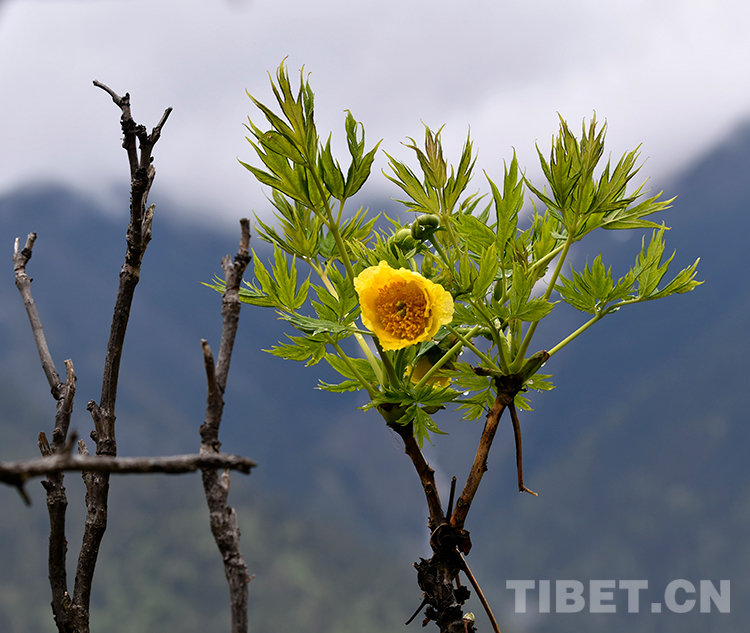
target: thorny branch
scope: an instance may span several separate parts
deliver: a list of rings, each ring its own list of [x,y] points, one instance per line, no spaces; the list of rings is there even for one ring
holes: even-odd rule
[[[207,456],[220,454],[219,430],[224,406],[223,395],[225,391],[231,357],[240,315],[239,287],[244,272],[251,259],[249,248],[250,232],[248,219],[241,219],[241,237],[238,252],[233,261],[228,254],[222,261],[226,285],[226,289],[222,301],[223,324],[218,359],[215,365],[208,342],[203,339],[202,343],[207,379],[207,401],[205,421],[200,429],[201,439],[200,454]],[[239,547],[240,535],[236,511],[227,504],[230,483],[228,470],[220,476],[216,469],[203,468],[202,473],[205,494],[210,513],[210,526],[224,562],[225,574],[229,585],[231,609],[231,633],[246,633],[248,629],[247,611],[248,583],[250,579],[247,568]]]

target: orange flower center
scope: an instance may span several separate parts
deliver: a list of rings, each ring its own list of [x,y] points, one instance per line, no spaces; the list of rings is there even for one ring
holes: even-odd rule
[[[401,280],[394,280],[383,287],[375,302],[375,310],[385,330],[395,337],[406,340],[417,338],[425,330],[427,322],[427,301],[421,289],[415,284]]]

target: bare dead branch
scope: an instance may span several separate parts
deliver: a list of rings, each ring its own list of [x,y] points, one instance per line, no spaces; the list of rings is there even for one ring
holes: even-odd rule
[[[73,407],[76,380],[72,360],[66,360],[66,381],[62,383],[48,348],[41,321],[31,291],[31,278],[27,275],[26,267],[32,255],[36,233],[29,233],[24,248],[19,250],[19,238],[15,240],[13,259],[16,284],[24,302],[44,372],[56,402],[56,413],[51,446],[43,431],[39,435],[39,447],[43,456],[48,457],[58,453],[67,454],[67,435]],[[67,578],[66,565],[67,545],[65,530],[67,503],[63,472],[48,473],[42,484],[46,492],[46,500],[50,524],[48,551],[48,566],[52,600],[53,615],[60,631],[70,631],[75,615],[67,608],[70,604],[67,588]],[[30,505],[30,500],[23,487],[23,478],[14,483],[26,503]]]
[[[122,351],[135,289],[139,281],[142,259],[150,237],[153,208],[146,209],[147,197],[156,172],[152,164],[152,151],[171,109],[167,110],[152,134],[148,136],[144,126],[137,124],[131,115],[129,93],[121,97],[107,86],[95,80],[95,85],[109,94],[121,111],[121,126],[123,133],[123,146],[127,151],[131,181],[130,220],[127,232],[125,260],[121,270],[104,366],[101,397],[98,404],[92,401],[87,405],[96,426],[92,436],[96,444],[96,456],[114,458],[117,453],[115,430],[115,409]],[[109,483],[109,472],[88,469],[82,473],[87,491],[86,500],[87,514],[76,573],[72,601],[64,605],[75,622],[76,630],[87,631],[91,586],[101,541],[106,530]],[[136,147],[136,138],[140,144],[140,153]]]
[[[223,453],[221,454],[191,454],[168,456],[129,458],[121,457],[117,458],[62,454],[38,459],[13,462],[0,462],[0,482],[13,486],[18,486],[35,477],[68,471],[92,472],[122,474],[144,474],[151,473],[180,474],[194,472],[200,469],[231,469],[247,474],[258,464],[247,457]]]
[[[200,428],[201,440],[200,455],[218,455],[220,449],[219,430],[224,404],[223,398],[240,314],[239,288],[241,279],[250,260],[249,245],[250,236],[249,221],[242,218],[240,246],[234,261],[227,255],[222,262],[226,283],[221,312],[223,323],[219,354],[216,366],[208,343],[204,340],[202,345],[207,377],[207,401],[205,422]],[[246,633],[248,629],[247,610],[247,586],[250,579],[246,564],[239,548],[240,534],[236,511],[227,504],[230,483],[228,470],[220,476],[216,469],[203,469],[202,474],[204,489],[210,513],[210,526],[224,563],[225,573],[229,586],[231,610],[231,633]]]
[[[19,250],[20,240],[16,237],[14,247],[13,260],[16,285],[22,297],[32,329],[33,334],[44,372],[54,397],[57,398],[57,392],[62,385],[59,375],[55,368],[45,337],[41,321],[31,291],[31,285],[32,279],[26,274],[26,265],[32,256],[32,249],[38,234],[32,232],[28,234],[25,246]]]

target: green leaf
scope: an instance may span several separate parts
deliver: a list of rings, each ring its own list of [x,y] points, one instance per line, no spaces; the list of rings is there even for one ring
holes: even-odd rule
[[[571,268],[571,279],[560,276],[560,283],[554,287],[561,295],[563,300],[579,310],[592,314],[600,314],[605,311],[607,305],[615,301],[621,301],[630,295],[634,284],[634,277],[632,272],[620,279],[616,286],[611,275],[611,266],[608,270],[604,265],[599,254],[590,267],[587,261],[582,273],[577,272]]]
[[[362,389],[363,387],[356,375],[346,361],[336,354],[326,353],[324,357],[331,367],[340,374],[350,380],[339,385],[330,385],[321,381],[319,388],[331,391],[328,387],[336,387],[346,391]],[[348,358],[348,362],[355,367],[358,373],[370,384],[376,384],[378,380],[373,369],[368,360],[360,358]],[[327,385],[325,388],[321,385]]]
[[[520,318],[519,315],[528,301],[534,286],[534,280],[531,276],[527,275],[525,270],[520,264],[514,264],[510,288],[508,293],[509,301],[510,318]]]
[[[672,294],[682,294],[693,290],[694,288],[703,283],[703,281],[695,281],[697,267],[700,257],[691,266],[679,272],[673,280],[669,282],[665,288],[654,295],[653,298],[660,298],[668,296]]]
[[[407,411],[412,410],[413,420],[414,436],[420,448],[422,448],[425,440],[432,444],[430,437],[430,433],[444,435],[448,435],[440,429],[429,414],[421,407],[414,406]]]
[[[453,371],[448,372],[453,382],[458,388],[464,392],[464,396],[459,399],[457,409],[464,411],[462,419],[467,420],[477,419],[484,416],[494,403],[495,399],[492,382],[489,377],[476,375],[472,366],[464,362],[457,362]]]
[[[362,384],[357,380],[351,379],[343,381],[340,383],[328,383],[320,379],[317,386],[318,389],[334,393],[341,393],[357,391],[363,388]]]
[[[323,223],[321,218],[315,214],[310,208],[296,201],[290,202],[288,198],[278,191],[273,189],[271,202],[278,211],[274,214],[283,233],[281,236],[274,227],[266,224],[256,215],[256,229],[260,238],[277,246],[289,254],[309,260],[314,260],[319,253],[319,243],[321,239]]]
[[[554,306],[556,302],[550,302],[542,298],[532,298],[511,315],[511,318],[516,318],[524,322],[535,322],[540,320],[547,316]]]
[[[663,236],[665,228],[663,225],[658,231],[654,231],[647,248],[645,244],[645,236],[642,241],[641,251],[631,272],[638,284],[638,291],[637,296],[639,300],[649,300],[666,297],[672,294],[689,292],[702,282],[695,281],[695,277],[699,260],[695,261],[693,265],[681,271],[663,290],[659,290],[658,286],[667,272],[669,266],[675,255],[674,251],[666,261],[662,262],[665,246]]]
[[[303,361],[307,360],[306,366],[310,366],[316,364],[323,358],[328,340],[327,335],[319,335],[315,336],[305,336],[301,337],[286,335],[290,340],[290,344],[279,344],[270,350],[265,350],[274,355],[288,360]]]
[[[495,227],[497,250],[505,262],[504,255],[508,242],[514,238],[517,230],[518,215],[523,206],[524,199],[523,188],[523,179],[519,179],[518,163],[515,152],[509,168],[506,164],[504,168],[503,194],[485,172],[485,176],[491,187],[496,216],[496,223]]]
[[[289,322],[298,330],[310,336],[314,336],[321,333],[326,332],[332,335],[336,338],[343,338],[358,331],[347,325],[342,325],[333,321],[304,316],[296,313],[280,313],[280,318]]]
[[[352,284],[346,280],[334,266],[329,266],[329,279],[332,283],[336,291],[336,295],[332,294],[326,287],[315,287],[319,301],[311,303],[320,319],[333,321],[344,324],[351,324],[359,314],[359,303]]]
[[[272,268],[276,286],[277,286],[276,295],[282,306],[289,311],[297,310],[305,303],[307,296],[310,283],[308,278],[303,282],[299,289],[297,287],[297,281],[296,258],[292,257],[291,266],[288,265],[286,254],[279,248],[275,245],[274,252],[274,264]]]
[[[385,174],[386,178],[394,183],[398,186],[406,193],[410,200],[398,200],[413,210],[428,213],[439,214],[441,210],[437,192],[430,187],[424,188],[421,182],[411,169],[403,163],[386,153],[390,161],[389,166],[394,173],[395,177]]]
[[[661,262],[665,247],[663,236],[665,228],[663,225],[658,231],[654,231],[647,248],[645,244],[645,236],[642,240],[641,253],[637,256],[633,272],[638,284],[638,297],[642,299],[650,297],[656,293],[658,286],[668,269],[669,264],[674,257],[674,252],[666,262]]]
[[[489,248],[482,249],[482,254],[480,259],[479,272],[478,276],[474,284],[473,291],[474,297],[481,300],[485,298],[490,286],[495,280],[499,266],[499,262],[496,256],[494,244]]]
[[[641,219],[654,213],[662,211],[670,207],[675,198],[663,201],[657,200],[661,196],[661,192],[655,196],[647,199],[633,207],[618,209],[606,215],[602,220],[601,227],[605,229],[612,230],[647,228],[659,228],[661,225],[654,222]]]
[[[365,137],[364,127],[354,119],[351,112],[347,110],[347,116],[345,122],[348,148],[352,159],[348,169],[344,191],[344,198],[349,198],[358,192],[369,177],[376,153],[382,141],[378,142],[368,153],[364,155]],[[358,129],[362,131],[361,140],[358,134]]]
[[[345,200],[345,196],[344,177],[338,162],[334,160],[330,146],[331,140],[330,134],[325,147],[320,154],[319,161],[319,168],[324,184],[333,197],[340,201]]]
[[[451,172],[443,189],[443,195],[445,202],[446,211],[452,212],[460,197],[467,187],[472,175],[473,170],[476,160],[476,154],[473,155],[473,145],[469,135],[467,133],[467,138],[462,151],[458,166],[455,171],[451,166]],[[464,209],[462,215],[467,213]]]
[[[470,251],[478,255],[485,249],[494,249],[496,240],[495,233],[488,226],[472,215],[462,214],[455,217],[455,225],[463,240]]]
[[[541,392],[546,391],[550,391],[556,387],[549,380],[553,376],[550,374],[541,374],[537,373],[527,380],[524,386],[531,389]]]

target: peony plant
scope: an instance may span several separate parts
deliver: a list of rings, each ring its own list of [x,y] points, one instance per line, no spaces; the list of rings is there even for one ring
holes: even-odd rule
[[[562,118],[548,158],[537,148],[546,184],[536,185],[523,175],[514,154],[498,183],[485,174],[490,193],[468,192],[477,159],[468,136],[456,166],[449,166],[443,156],[440,132],[426,127],[423,147],[410,138],[407,147],[414,151],[418,170],[388,154],[387,178],[400,189],[403,216],[369,218],[365,208],[347,214],[344,207],[368,180],[380,142],[366,152],[364,128],[347,110],[344,124],[349,156],[346,171],[333,156],[330,136],[322,143],[314,119],[314,95],[302,72],[295,91],[283,62],[271,82],[277,111],[248,95],[266,120],[261,128],[248,119],[249,140],[260,166],[240,161],[269,191],[277,222],[268,224],[257,218],[257,234],[275,247],[268,266],[254,255],[254,277],[239,293],[243,303],[273,308],[296,332],[269,351],[277,356],[314,365],[326,361],[343,379],[335,385],[320,381],[318,388],[334,392],[362,391],[368,396],[364,409],[375,409],[404,442],[405,451],[414,464],[427,501],[433,558],[415,565],[424,600],[414,617],[424,608],[424,623],[434,619],[441,631],[475,631],[473,615],[462,610],[470,591],[456,579],[463,572],[475,589],[496,631],[498,625],[464,558],[472,546],[464,523],[487,465],[487,458],[500,417],[507,408],[514,430],[519,491],[534,494],[524,483],[518,409],[529,409],[528,391],[547,391],[554,386],[540,369],[557,353],[597,322],[626,306],[694,290],[697,262],[664,281],[673,257],[664,258],[666,226],[647,218],[669,207],[672,201],[648,196],[631,182],[639,170],[637,149],[603,165],[605,130],[592,118],[577,138]],[[486,420],[471,471],[457,500],[454,477],[445,507],[421,447],[441,431],[436,417],[442,413]],[[630,270],[616,281],[600,255],[577,271],[567,261],[572,246],[597,230],[647,230]],[[550,317],[561,300],[586,315],[578,329],[534,354],[529,352],[540,322]],[[299,267],[308,266],[311,275],[300,281]],[[216,279],[212,287],[223,292],[222,282]]]

